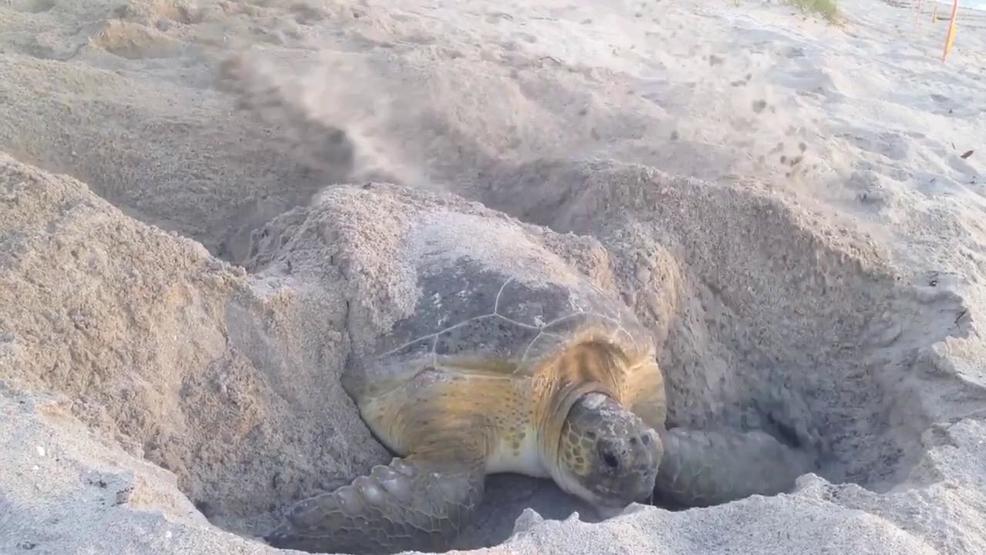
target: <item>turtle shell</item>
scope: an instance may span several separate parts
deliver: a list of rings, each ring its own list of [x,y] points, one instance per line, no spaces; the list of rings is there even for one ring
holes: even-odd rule
[[[544,244],[544,231],[506,218],[491,218],[469,213],[440,212],[421,214],[404,238],[401,263],[416,280],[417,299],[412,313],[394,323],[389,333],[379,336],[367,356],[353,356],[342,381],[348,392],[358,401],[365,396],[375,396],[399,387],[423,371],[456,372],[466,368],[531,377],[543,360],[590,333],[595,337],[604,336],[630,354],[652,349],[651,336],[619,298],[597,286]]]

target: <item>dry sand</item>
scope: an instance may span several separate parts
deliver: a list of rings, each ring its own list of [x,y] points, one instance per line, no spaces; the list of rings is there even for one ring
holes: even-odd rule
[[[816,473],[803,476],[792,493],[677,513],[641,505],[603,523],[547,482],[505,476],[491,478],[486,513],[456,543],[506,553],[913,553],[986,553],[986,350],[977,331],[985,305],[986,13],[966,11],[948,64],[939,61],[945,28],[924,13],[874,0],[843,0],[844,23],[836,27],[777,2],[593,2],[365,1],[0,0],[0,553],[259,553],[276,551],[256,540],[290,500],[345,483],[390,457],[363,425],[337,378],[360,336],[385,332],[387,320],[408,299],[398,284],[391,249],[422,212],[476,214],[533,236],[623,299],[653,331],[668,382],[672,424],[721,423],[794,430],[825,447]],[[322,188],[371,180],[393,182],[392,199],[326,204]]]

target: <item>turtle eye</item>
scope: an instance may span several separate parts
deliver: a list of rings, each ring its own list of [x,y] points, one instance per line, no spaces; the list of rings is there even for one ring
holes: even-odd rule
[[[616,456],[612,453],[608,451],[604,451],[602,455],[603,460],[608,467],[613,468],[618,468],[619,462]]]
[[[605,440],[600,440],[597,444],[597,451],[598,455],[604,464],[611,469],[617,469],[620,465],[620,461],[617,455],[617,447],[611,441]]]

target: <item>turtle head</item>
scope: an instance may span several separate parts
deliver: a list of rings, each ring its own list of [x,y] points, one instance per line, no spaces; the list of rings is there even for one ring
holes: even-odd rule
[[[587,501],[605,513],[621,509],[633,502],[645,500],[652,495],[663,448],[658,433],[613,399],[600,393],[589,393],[578,399],[572,406],[562,427],[555,470],[555,480],[562,489]]]

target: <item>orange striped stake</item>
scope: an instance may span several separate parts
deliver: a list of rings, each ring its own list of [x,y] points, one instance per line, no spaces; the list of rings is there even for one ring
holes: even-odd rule
[[[953,0],[953,6],[945,43],[942,59],[944,63],[955,41],[958,4],[958,0]]]

